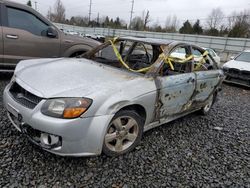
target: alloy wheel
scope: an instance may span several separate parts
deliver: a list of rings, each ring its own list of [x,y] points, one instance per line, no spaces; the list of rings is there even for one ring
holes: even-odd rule
[[[138,137],[139,131],[139,126],[136,120],[133,118],[129,116],[120,116],[113,120],[110,124],[104,140],[106,147],[110,150],[114,152],[121,152],[129,148],[135,142],[137,137]]]

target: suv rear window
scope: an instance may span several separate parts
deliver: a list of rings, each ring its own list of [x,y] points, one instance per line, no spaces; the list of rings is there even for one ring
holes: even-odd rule
[[[41,36],[43,32],[47,30],[48,26],[48,25],[43,22],[35,16],[32,14],[28,12],[22,10],[9,7],[7,7],[8,22],[8,26],[12,28],[15,28],[24,30],[29,32],[35,35]]]

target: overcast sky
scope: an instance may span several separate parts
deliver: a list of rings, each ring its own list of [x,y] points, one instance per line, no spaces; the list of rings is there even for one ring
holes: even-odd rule
[[[207,16],[213,8],[221,8],[227,17],[232,11],[242,11],[250,8],[250,0],[134,0],[134,12],[133,17],[142,15],[143,10],[149,10],[151,19],[151,24],[157,23],[164,25],[165,22],[168,15],[176,15],[181,25],[187,19],[193,22],[197,19],[200,19],[204,23]],[[92,13],[91,18],[95,19],[99,13],[101,18],[106,15],[114,18],[118,16],[128,22],[129,22],[132,0],[92,0]],[[89,0],[61,0],[66,9],[66,17],[69,18],[72,16],[80,15],[83,16],[88,16],[89,8]],[[37,5],[38,11],[44,15],[46,15],[49,8],[51,6],[53,11],[54,4],[56,0],[32,0],[32,6],[35,7],[35,1],[37,1]],[[27,0],[14,0],[14,1],[23,3],[27,3]]]

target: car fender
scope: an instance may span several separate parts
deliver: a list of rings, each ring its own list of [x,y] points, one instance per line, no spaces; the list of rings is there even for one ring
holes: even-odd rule
[[[135,92],[131,92],[132,90],[129,92],[124,91],[126,92],[120,91],[113,95],[111,95],[104,101],[101,102],[103,103],[98,102],[98,103],[103,105],[97,107],[99,108],[95,111],[96,116],[103,115],[108,115],[115,114],[123,108],[128,106],[135,105],[139,105],[144,108],[146,113],[146,117],[145,124],[152,122],[154,118],[154,114],[157,95],[156,89],[149,92],[143,93],[145,94],[136,95],[136,90]]]

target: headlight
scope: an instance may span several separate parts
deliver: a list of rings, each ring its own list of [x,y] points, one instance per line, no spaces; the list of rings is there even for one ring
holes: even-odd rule
[[[76,118],[80,116],[85,112],[86,112],[89,107],[92,103],[92,100],[87,98],[60,98],[58,99],[50,99],[43,104],[41,111],[44,114],[53,117],[69,119]]]

